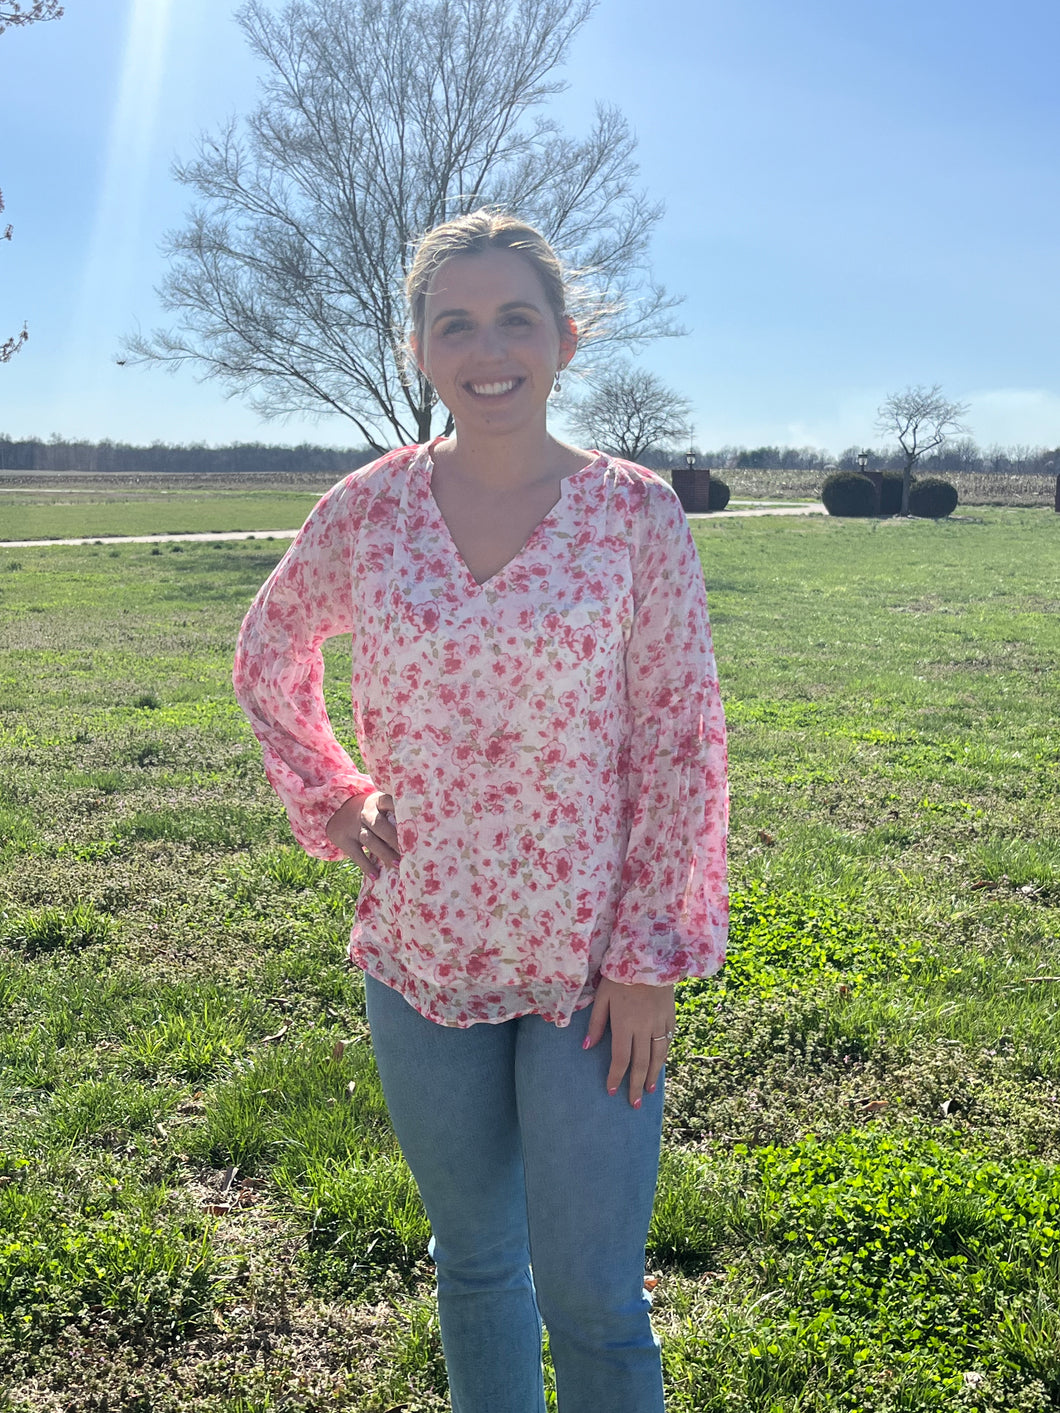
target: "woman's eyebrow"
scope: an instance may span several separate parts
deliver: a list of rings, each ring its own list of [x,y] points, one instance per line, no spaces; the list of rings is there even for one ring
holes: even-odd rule
[[[534,302],[527,300],[513,300],[500,305],[498,312],[505,313],[517,309],[525,308],[537,312],[541,312]],[[469,311],[465,309],[449,309],[441,312],[432,319],[431,326],[433,327],[439,322],[445,319],[455,317],[469,317]]]

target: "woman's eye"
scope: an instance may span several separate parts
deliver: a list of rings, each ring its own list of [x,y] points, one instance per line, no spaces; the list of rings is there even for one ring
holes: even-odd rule
[[[464,331],[468,327],[467,320],[455,320],[443,325],[442,330],[443,335],[447,335]]]
[[[528,326],[530,322],[529,318],[523,314],[512,314],[506,317],[505,322],[510,325],[515,325]]]

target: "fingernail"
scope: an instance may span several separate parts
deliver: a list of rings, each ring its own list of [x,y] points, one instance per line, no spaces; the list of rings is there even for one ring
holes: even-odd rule
[[[590,1048],[592,1042],[587,1035],[583,1041],[582,1047],[584,1051]]]
[[[608,1087],[608,1095],[614,1096],[617,1092],[617,1087],[612,1088]]]
[[[647,1093],[654,1093],[656,1089],[656,1085],[657,1084],[653,1083],[646,1086]]]
[[[636,1109],[640,1108],[642,1104],[642,1099],[638,1098],[633,1101],[632,1107]]]

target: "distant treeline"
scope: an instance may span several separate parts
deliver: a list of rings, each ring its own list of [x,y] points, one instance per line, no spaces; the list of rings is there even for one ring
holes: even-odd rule
[[[764,446],[751,449],[735,446],[725,446],[713,451],[696,449],[697,465],[731,469],[858,470],[858,454],[864,450],[868,455],[867,470],[901,470],[905,459],[897,447],[891,452],[856,446],[847,448],[836,459],[825,449],[809,447]],[[1060,447],[1051,449],[1026,445],[980,447],[972,438],[961,438],[950,443],[937,453],[923,458],[919,464],[919,475],[946,472],[967,472],[1005,474],[1060,474]],[[679,458],[674,464],[683,464]]]
[[[253,442],[214,447],[203,444],[140,446],[106,440],[101,442],[69,441],[60,438],[16,440],[0,434],[0,471],[70,471],[88,473],[315,473],[338,476],[372,460],[376,454],[366,447],[341,449],[309,445],[277,446]],[[980,447],[970,438],[961,438],[920,462],[920,472],[971,472],[1060,474],[1060,450],[1026,445]],[[734,469],[788,469],[793,470],[858,469],[859,446],[847,448],[835,459],[827,450],[813,447],[763,446],[754,448],[723,446],[715,450],[694,449],[697,465]],[[663,448],[642,454],[643,463],[659,469],[684,464],[684,450]],[[901,469],[904,461],[900,451],[884,452],[867,448],[869,470]]]
[[[158,442],[146,447],[106,440],[101,442],[69,441],[60,438],[15,440],[0,434],[0,471],[71,471],[89,473],[245,473],[319,472],[337,477],[373,459],[375,453],[366,448],[337,449],[304,444],[297,446],[276,446],[259,443],[239,443],[215,447],[199,444],[171,446]]]

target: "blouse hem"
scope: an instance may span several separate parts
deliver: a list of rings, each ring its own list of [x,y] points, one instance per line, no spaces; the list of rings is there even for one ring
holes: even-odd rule
[[[568,1026],[574,1014],[594,1003],[595,992],[583,998],[580,992],[577,1004],[567,1013],[562,1010],[543,1011],[538,1004],[527,998],[524,1008],[507,1011],[502,1015],[474,1017],[463,1023],[453,1019],[445,1020],[428,1013],[400,984],[401,976],[385,975],[371,966],[360,956],[355,943],[351,942],[348,951],[350,963],[378,982],[397,992],[424,1019],[451,1029],[468,1029],[477,1024],[500,1024],[529,1015],[534,1015],[562,1029]]]

